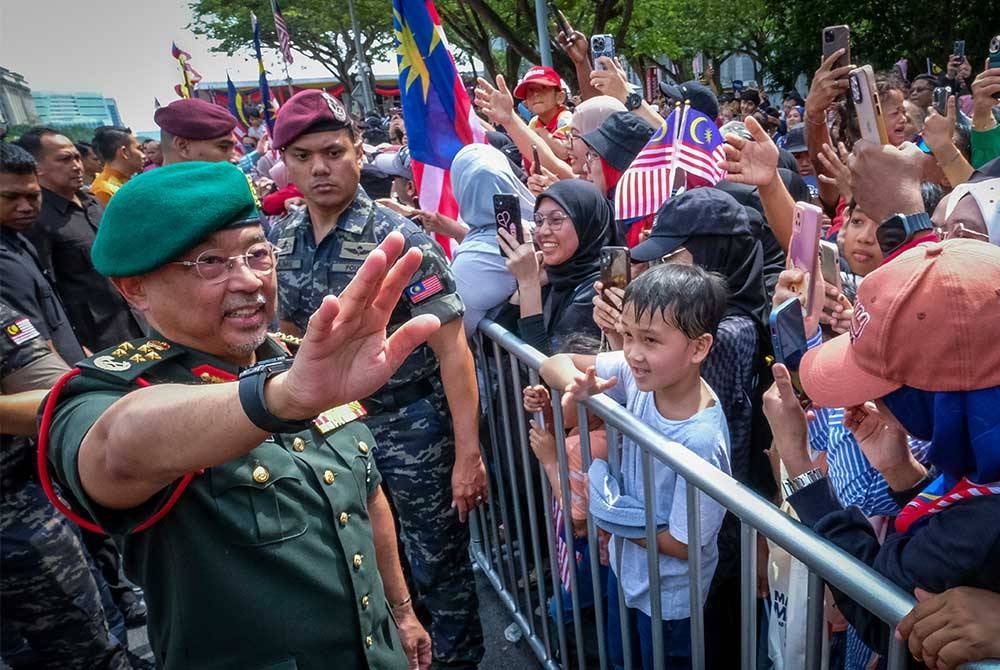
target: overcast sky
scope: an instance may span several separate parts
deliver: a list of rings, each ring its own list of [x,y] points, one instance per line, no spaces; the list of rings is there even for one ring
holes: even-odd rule
[[[6,0],[0,3],[0,65],[23,75],[33,90],[66,92],[95,91],[116,99],[124,123],[137,132],[156,130],[152,119],[155,97],[164,105],[177,98],[173,88],[180,80],[179,68],[170,53],[172,40],[192,55],[191,65],[208,81],[224,81],[227,69],[234,81],[257,79],[257,69],[250,50],[229,57],[224,54],[210,52],[212,43],[186,29],[192,18],[186,0],[103,0],[99,2],[81,2],[73,0]],[[328,70],[295,52],[290,72],[293,78],[329,76]],[[272,79],[284,77],[279,53],[265,51],[264,60]],[[261,22],[271,22],[271,16],[261,16]]]

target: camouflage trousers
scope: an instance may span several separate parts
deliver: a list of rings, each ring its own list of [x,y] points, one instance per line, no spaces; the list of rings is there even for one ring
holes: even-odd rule
[[[4,492],[0,507],[0,615],[5,627],[26,640],[31,645],[31,668],[127,670],[130,666],[121,642],[110,635],[98,587],[92,574],[80,540],[72,524],[54,509],[37,484],[30,482],[16,490]]]
[[[434,668],[476,668],[483,655],[483,635],[479,617],[475,580],[469,555],[469,526],[459,521],[457,511],[451,507],[451,475],[455,457],[455,443],[445,399],[438,393],[391,412],[368,417],[365,421],[376,439],[375,459],[396,512],[400,530],[400,537],[417,591],[412,597],[432,614],[431,632]]]

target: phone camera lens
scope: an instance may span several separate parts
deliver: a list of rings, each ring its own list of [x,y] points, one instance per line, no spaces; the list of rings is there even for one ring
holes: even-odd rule
[[[605,42],[604,38],[600,37],[594,41],[594,47],[595,51],[604,51],[605,47]]]
[[[834,40],[834,36],[833,31],[832,31],[827,30],[824,34],[824,38],[826,43],[832,43]]]

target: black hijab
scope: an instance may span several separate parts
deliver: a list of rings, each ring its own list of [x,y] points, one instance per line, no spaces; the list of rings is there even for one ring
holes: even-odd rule
[[[753,320],[758,327],[766,330],[768,308],[763,275],[763,252],[761,242],[751,233],[735,235],[707,235],[688,238],[683,245],[691,254],[694,264],[706,270],[719,273],[726,278],[729,290],[726,316],[746,316]]]
[[[553,290],[559,292],[571,292],[599,272],[600,253],[602,247],[617,244],[613,211],[609,202],[591,182],[579,179],[558,181],[537,197],[535,205],[536,213],[542,200],[547,198],[555,202],[571,219],[579,241],[579,246],[572,256],[562,264],[546,267],[546,272]]]

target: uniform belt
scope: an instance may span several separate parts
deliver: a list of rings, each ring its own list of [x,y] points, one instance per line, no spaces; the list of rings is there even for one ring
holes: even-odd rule
[[[434,393],[436,388],[431,381],[427,378],[408,383],[395,389],[379,392],[363,400],[362,404],[370,415],[376,415],[394,411],[411,404]]]

